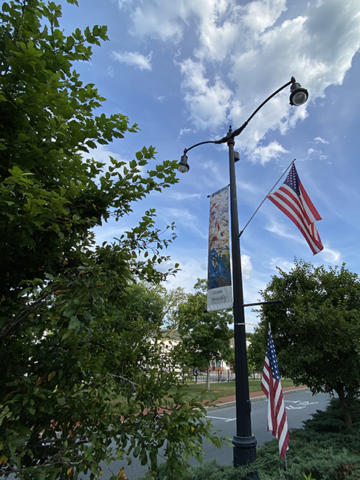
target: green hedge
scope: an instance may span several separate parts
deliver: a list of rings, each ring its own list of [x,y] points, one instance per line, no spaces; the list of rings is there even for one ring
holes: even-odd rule
[[[284,463],[279,457],[277,440],[266,443],[257,450],[257,461],[251,467],[239,468],[227,467],[219,465],[214,461],[207,462],[201,466],[189,469],[188,480],[241,480],[245,478],[255,468],[258,472],[261,480],[302,480],[306,478],[310,480],[339,480],[360,478],[360,401],[356,401],[352,408],[353,428],[349,431],[343,422],[338,400],[333,399],[325,412],[318,411],[311,419],[304,422],[304,429],[292,430],[290,436],[290,446],[287,456],[288,472],[284,472]],[[166,480],[164,473],[164,467],[160,465],[156,480]],[[145,480],[151,477],[145,477]]]

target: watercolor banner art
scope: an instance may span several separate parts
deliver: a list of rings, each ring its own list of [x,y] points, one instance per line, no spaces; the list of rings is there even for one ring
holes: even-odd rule
[[[209,244],[208,267],[207,311],[216,311],[231,308],[233,307],[231,280],[230,259],[229,234],[229,189],[228,185],[210,196]]]

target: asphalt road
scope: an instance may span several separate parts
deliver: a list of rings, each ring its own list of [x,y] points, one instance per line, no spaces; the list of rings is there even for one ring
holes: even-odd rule
[[[214,431],[218,431],[217,435],[230,438],[229,442],[224,442],[220,450],[205,440],[203,448],[205,454],[204,461],[215,459],[222,465],[231,465],[233,460],[233,448],[230,442],[235,433],[236,426],[235,407],[222,407],[208,412],[208,417],[212,420]],[[330,399],[329,395],[319,394],[313,397],[309,391],[299,391],[292,393],[287,393],[284,397],[289,429],[301,428],[304,420],[311,418],[311,414],[316,412],[316,410],[325,410]],[[274,438],[267,430],[267,399],[252,401],[252,429],[259,445]],[[103,471],[102,480],[108,480],[112,474],[117,474],[122,466],[124,466],[126,475],[129,480],[135,480],[144,476],[148,468],[139,465],[141,464],[135,459],[129,467],[126,462],[114,462],[108,466],[104,464],[102,467]],[[194,459],[190,462],[193,466],[198,464]]]

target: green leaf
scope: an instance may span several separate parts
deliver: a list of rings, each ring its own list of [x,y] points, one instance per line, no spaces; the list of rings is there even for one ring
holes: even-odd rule
[[[69,323],[69,329],[76,329],[76,330],[80,328],[80,322],[76,316],[72,316]]]

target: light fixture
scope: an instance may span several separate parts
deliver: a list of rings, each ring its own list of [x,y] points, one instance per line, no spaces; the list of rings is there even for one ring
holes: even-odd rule
[[[188,172],[190,168],[187,162],[188,158],[185,153],[184,154],[181,158],[181,160],[178,166],[178,171],[181,173],[186,173]]]
[[[304,88],[302,88],[300,84],[296,82],[295,82],[291,84],[290,92],[291,90],[290,99],[290,105],[295,106],[299,106],[304,104],[307,100],[309,95],[308,96],[308,91]]]

